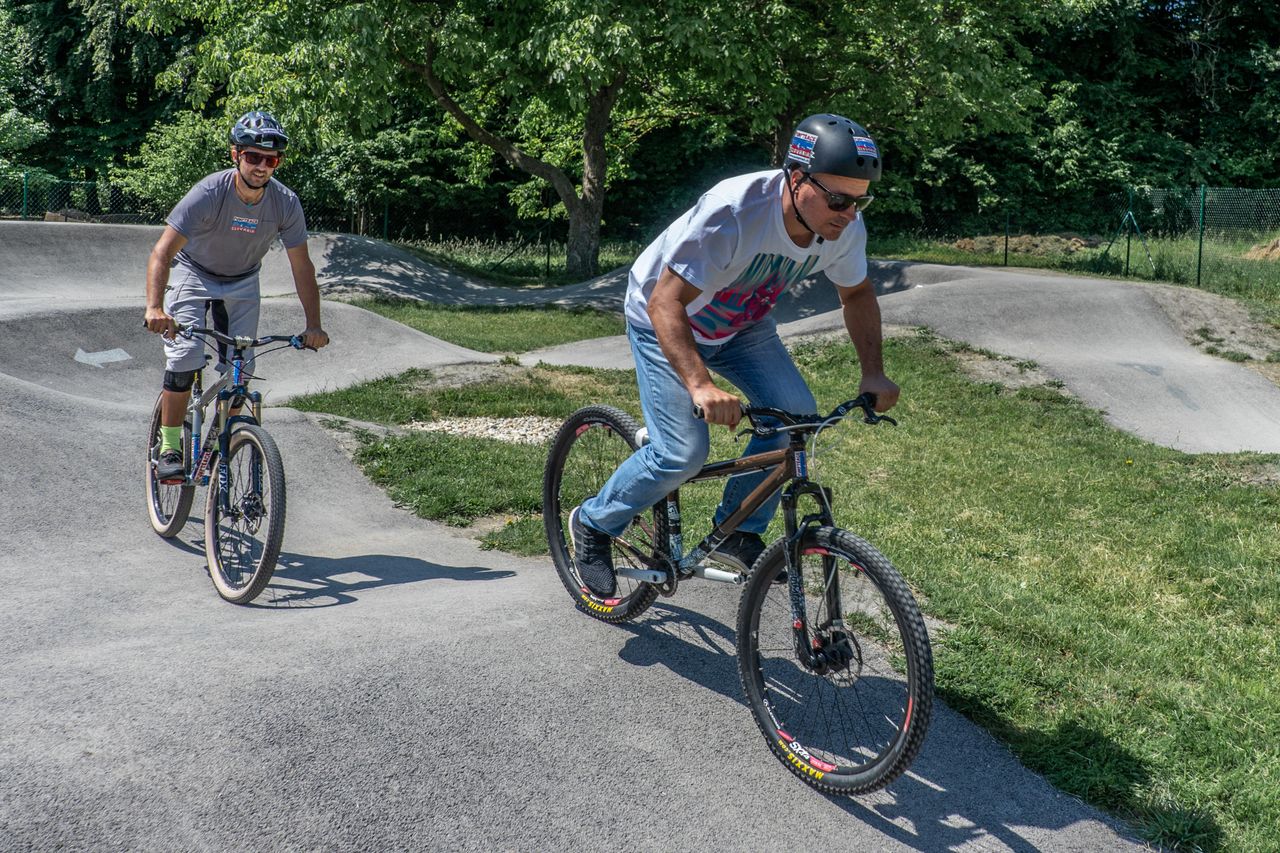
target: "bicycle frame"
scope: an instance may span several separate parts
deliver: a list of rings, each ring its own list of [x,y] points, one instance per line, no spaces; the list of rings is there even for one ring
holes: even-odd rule
[[[740,584],[743,579],[739,574],[702,566],[702,561],[719,547],[740,524],[757,510],[779,490],[783,488],[782,503],[788,541],[797,542],[801,533],[814,524],[833,524],[830,510],[831,490],[807,478],[807,455],[804,436],[792,435],[788,448],[707,464],[685,484],[739,476],[759,471],[770,471],[763,481],[743,499],[738,509],[703,538],[695,548],[686,554],[683,550],[682,527],[678,492],[671,493],[665,500],[668,525],[667,559],[679,577],[697,576]],[[665,567],[656,566],[650,570],[619,569],[619,574],[648,582],[659,583],[670,579]],[[813,496],[820,506],[820,512],[806,517],[797,523],[797,501],[804,495]],[[653,565],[655,561],[636,550],[623,540],[617,542],[645,565]]]
[[[792,431],[787,448],[707,464],[685,484],[733,477],[760,471],[769,471],[764,480],[743,499],[738,509],[715,528],[688,554],[684,554],[678,490],[665,498],[668,533],[666,555],[654,560],[621,539],[614,541],[649,569],[617,569],[619,575],[655,584],[663,594],[673,595],[680,579],[694,576],[737,584],[745,582],[743,575],[706,566],[704,562],[738,527],[780,489],[787,545],[785,553],[795,650],[799,661],[808,669],[821,673],[834,665],[839,666],[845,628],[840,610],[840,574],[834,558],[824,557],[823,595],[830,620],[821,627],[831,638],[825,643],[810,634],[798,549],[806,531],[812,526],[834,526],[830,489],[808,478],[807,436]],[[819,505],[817,511],[798,518],[799,500],[808,495]]]
[[[230,511],[227,464],[231,434],[236,423],[259,424],[261,415],[261,393],[248,390],[244,374],[244,346],[236,345],[230,362],[231,370],[224,374],[207,390],[203,388],[203,370],[197,372],[188,411],[192,423],[190,457],[198,461],[191,468],[190,482],[206,486],[212,473],[209,468],[215,447],[218,453],[218,472],[220,492],[224,510]],[[215,413],[203,445],[200,438],[205,409],[216,401]],[[261,470],[255,464],[252,470],[255,492],[261,489]],[[250,405],[251,415],[230,415],[231,411],[242,408],[247,400]]]

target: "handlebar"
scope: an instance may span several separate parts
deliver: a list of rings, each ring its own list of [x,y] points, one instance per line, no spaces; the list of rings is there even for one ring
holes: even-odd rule
[[[876,394],[867,392],[836,407],[827,415],[800,415],[770,407],[741,406],[742,415],[751,423],[751,429],[745,431],[760,437],[768,437],[781,432],[796,431],[815,431],[838,422],[857,410],[861,410],[864,423],[874,425],[884,421],[896,427],[898,421],[887,415],[881,415],[875,411]],[[758,419],[766,417],[781,421],[782,426],[770,426],[761,424]],[[694,405],[695,416],[701,419],[704,415],[701,406]]]
[[[177,324],[177,334],[185,338],[190,339],[196,335],[201,335],[235,348],[242,349],[264,346],[271,343],[288,343],[292,348],[300,350],[305,348],[316,352],[314,347],[305,346],[302,335],[270,335],[257,338],[252,338],[245,336],[235,337],[227,335],[215,329]],[[142,326],[146,327],[145,320]]]

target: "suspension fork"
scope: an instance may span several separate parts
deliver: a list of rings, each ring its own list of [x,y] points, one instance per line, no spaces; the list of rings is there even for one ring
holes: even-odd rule
[[[793,643],[797,658],[806,669],[822,672],[825,668],[817,637],[810,632],[804,590],[804,579],[801,575],[801,547],[807,531],[816,526],[834,526],[830,511],[831,501],[831,490],[809,480],[802,474],[784,490],[781,500],[785,523],[786,545],[784,552],[788,574],[789,599],[793,621]],[[828,613],[838,613],[840,597],[839,590],[838,569],[835,559],[824,555],[824,599]],[[801,496],[811,496],[818,505],[817,512],[809,514],[798,520],[798,503]]]

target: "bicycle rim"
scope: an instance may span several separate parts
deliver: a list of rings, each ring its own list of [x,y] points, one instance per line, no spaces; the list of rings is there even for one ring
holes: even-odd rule
[[[553,443],[544,477],[544,523],[553,560],[563,583],[580,608],[594,617],[607,622],[619,622],[634,618],[650,606],[657,596],[657,588],[651,584],[622,576],[618,576],[616,595],[602,598],[590,592],[577,574],[569,530],[569,516],[574,508],[597,493],[614,472],[635,450],[636,421],[624,412],[606,406],[592,406],[580,410],[565,421]],[[666,532],[665,504],[637,516],[624,532],[615,539],[613,553],[615,568],[647,568],[665,548]]]
[[[158,459],[161,443],[160,400],[156,401],[150,421],[147,443],[147,457],[144,475],[149,519],[154,531],[165,538],[173,537],[182,529],[189,515],[194,496],[194,485],[181,484],[167,485],[160,482],[155,475],[155,464]],[[190,437],[190,422],[184,422],[183,431],[184,448],[189,447]]]
[[[211,580],[222,598],[235,603],[246,603],[258,595],[272,577],[283,537],[285,505],[285,485],[282,461],[273,440],[259,426],[243,425],[233,433],[227,461],[227,493],[229,509],[224,507],[220,468],[216,468],[210,481],[206,511],[206,548]]]
[[[785,566],[784,542],[776,543],[765,555],[749,582],[739,616],[739,671],[751,709],[774,754],[796,775],[821,791],[862,794],[885,786],[907,769],[920,748],[930,718],[933,689],[932,659],[926,630],[911,593],[892,565],[869,544],[846,532],[825,528],[807,533],[799,551],[809,629],[805,644],[844,649],[826,673],[806,667],[797,657],[789,585],[771,582]],[[838,570],[838,601],[834,601],[828,581],[833,566]]]

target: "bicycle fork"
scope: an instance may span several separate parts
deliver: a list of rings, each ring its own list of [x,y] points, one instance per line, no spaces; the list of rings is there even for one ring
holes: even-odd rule
[[[785,554],[792,621],[794,650],[801,665],[819,675],[844,668],[854,655],[849,635],[843,623],[838,560],[822,549],[822,603],[827,615],[826,624],[817,627],[823,634],[809,625],[804,588],[804,580],[800,566],[800,550],[806,534],[814,526],[835,526],[831,512],[831,490],[807,480],[794,481],[783,493],[782,499],[787,539]],[[802,494],[814,498],[818,505],[818,511],[804,516],[797,524],[797,503]]]

